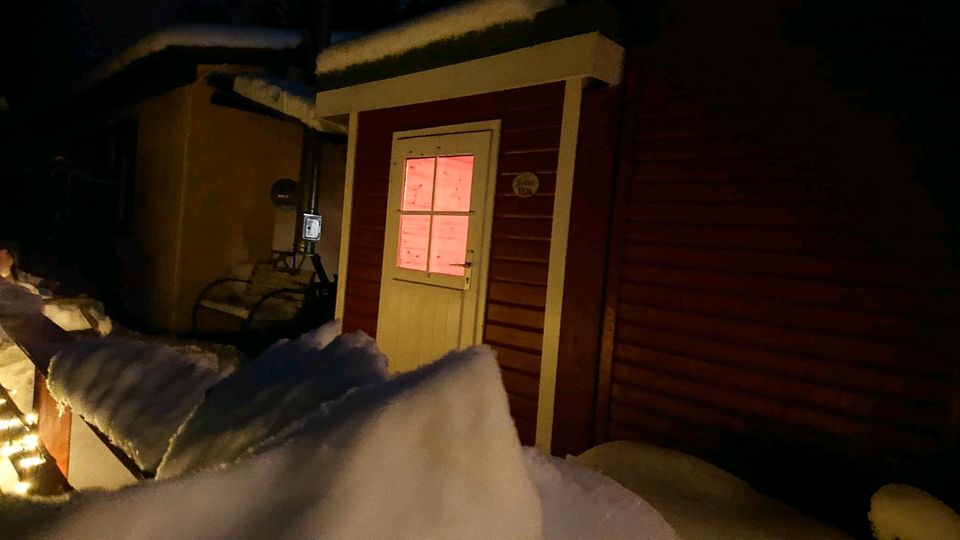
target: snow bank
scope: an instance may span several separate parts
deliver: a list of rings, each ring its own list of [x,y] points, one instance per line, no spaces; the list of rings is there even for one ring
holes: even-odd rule
[[[544,539],[577,539],[581,540],[600,539],[642,539],[651,540],[676,538],[675,532],[659,513],[647,502],[611,479],[584,467],[571,458],[566,460],[542,454],[534,448],[524,448],[527,471],[539,494],[543,515]]]
[[[476,0],[461,3],[394,27],[329,47],[318,55],[316,63],[316,74],[322,74],[345,69],[353,65],[379,60],[386,57],[400,54],[439,41],[456,37],[473,31],[477,31],[512,22],[531,20],[539,13],[564,4],[563,0]]]
[[[540,504],[528,476],[493,352],[484,346],[450,354],[436,363],[349,394],[333,406],[319,409],[286,436],[262,447],[262,453],[225,468],[206,470],[179,478],[143,483],[111,493],[91,493],[73,498],[59,511],[27,524],[26,513],[0,505],[0,521],[12,521],[31,538],[66,538],[77,539],[123,538],[130,540],[182,538],[227,539],[241,538],[298,539],[402,538],[515,539],[542,537]]]
[[[843,533],[755,490],[742,480],[702,460],[681,452],[639,443],[620,441],[601,445],[586,452],[576,459],[584,465],[605,474],[640,496],[660,512],[681,538],[688,540],[705,539],[713,540],[755,538],[795,539],[799,540],[845,538]]]
[[[942,502],[926,492],[912,486],[900,484],[890,484],[883,487],[872,496],[869,517],[875,537],[879,540],[954,540],[960,538],[960,516]]]
[[[150,35],[138,41],[86,75],[75,86],[75,90],[83,89],[122,70],[135,61],[174,46],[189,47],[222,48],[262,50],[283,50],[296,48],[301,45],[306,37],[304,32],[284,29],[192,23],[172,26]]]
[[[0,281],[0,316],[11,316],[37,314],[43,311],[44,303],[42,298],[38,295],[17,284]]]
[[[194,364],[169,347],[153,345],[133,340],[105,338],[94,340],[81,340],[69,344],[51,360],[47,382],[52,395],[59,403],[67,405],[106,434],[112,442],[126,453],[144,470],[155,470],[168,446],[171,436],[203,398],[204,392],[220,378],[216,372]]]
[[[239,76],[234,79],[233,89],[236,93],[288,116],[295,118],[312,128],[321,132],[328,133],[346,134],[346,127],[336,123],[319,118],[315,113],[315,103],[316,93],[314,89],[306,84],[274,77],[261,77]]]
[[[67,301],[62,302],[52,301],[45,304],[43,308],[43,314],[62,329],[69,332],[74,331],[93,330],[102,336],[112,332],[112,320],[106,315],[102,303],[90,300],[85,302],[84,306]]]
[[[278,344],[212,388],[202,403],[177,432],[158,470],[157,478],[175,477],[189,472],[231,463],[319,407],[343,395],[351,389],[385,381],[387,377],[387,360],[377,349],[373,339],[361,332],[330,340],[337,325],[329,324],[298,339]]]

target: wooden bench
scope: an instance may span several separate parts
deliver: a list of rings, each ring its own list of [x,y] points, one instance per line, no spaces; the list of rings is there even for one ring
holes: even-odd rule
[[[196,334],[198,314],[203,308],[242,320],[243,331],[256,326],[267,326],[287,323],[296,320],[300,313],[310,286],[315,280],[315,272],[281,265],[272,262],[255,265],[249,278],[228,277],[216,280],[208,285],[199,293],[193,306],[192,321],[192,330]]]

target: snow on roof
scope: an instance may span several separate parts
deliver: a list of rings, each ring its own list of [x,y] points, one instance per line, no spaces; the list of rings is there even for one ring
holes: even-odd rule
[[[295,118],[312,128],[322,132],[331,133],[346,134],[346,127],[318,117],[314,114],[316,92],[313,88],[305,84],[291,80],[274,77],[261,77],[239,76],[234,79],[233,88],[234,92],[253,101],[278,111],[285,115]]]
[[[192,23],[172,26],[147,36],[93,69],[81,78],[76,85],[76,89],[82,89],[121,71],[134,62],[170,47],[223,48],[279,51],[296,48],[304,42],[306,35],[303,31],[271,28]]]
[[[397,55],[442,40],[512,22],[532,20],[539,13],[564,4],[563,0],[471,0],[375,33],[329,47],[318,55],[316,65],[317,74],[333,72],[358,64],[375,61],[390,56]]]

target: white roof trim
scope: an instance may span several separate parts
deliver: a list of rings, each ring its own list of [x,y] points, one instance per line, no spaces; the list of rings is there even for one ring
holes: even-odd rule
[[[327,48],[318,55],[316,62],[316,74],[335,72],[355,65],[376,61],[389,56],[398,55],[434,42],[454,38],[472,31],[477,31],[512,22],[532,20],[540,12],[565,4],[564,0],[475,0],[462,3],[369,35],[362,38],[347,41]]]
[[[337,123],[317,117],[314,113],[315,93],[313,89],[304,84],[293,81],[264,77],[239,76],[234,79],[233,88],[234,92],[250,100],[297,119],[315,130],[326,133],[347,134],[347,127]]]
[[[302,31],[257,27],[249,27],[206,24],[183,24],[166,28],[142,39],[96,67],[79,79],[75,86],[75,90],[80,90],[121,71],[134,62],[170,47],[178,46],[202,48],[224,48],[262,50],[281,50],[294,49],[304,42],[306,34]]]
[[[317,93],[315,116],[323,117],[479,94],[576,78],[593,78],[611,85],[619,84],[622,74],[624,51],[621,46],[597,32],[593,32],[470,61],[392,78]]]

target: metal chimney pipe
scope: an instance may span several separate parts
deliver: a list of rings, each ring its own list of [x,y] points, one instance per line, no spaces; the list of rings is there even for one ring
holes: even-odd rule
[[[318,133],[307,127],[303,127],[300,179],[301,193],[301,202],[297,220],[297,241],[296,246],[298,252],[309,255],[315,253],[316,239],[305,238],[305,225],[311,216],[319,216],[319,179],[321,160],[321,139]]]

